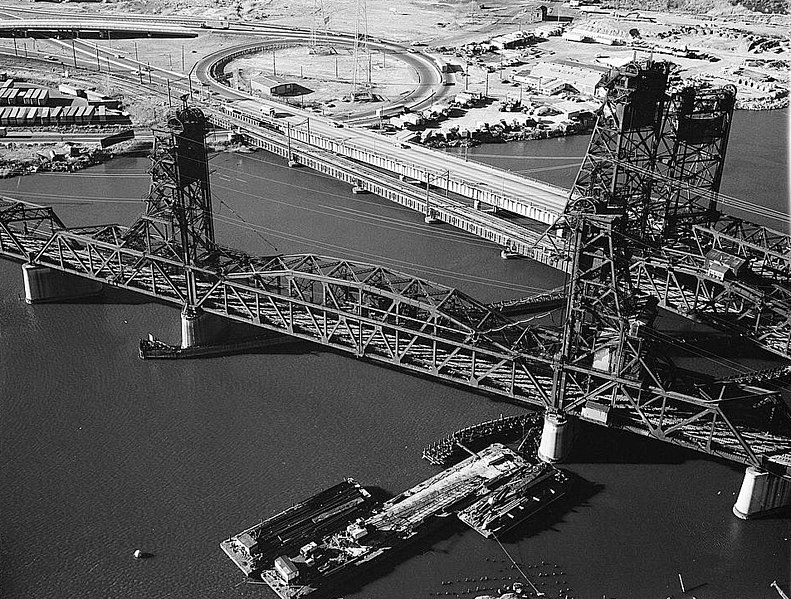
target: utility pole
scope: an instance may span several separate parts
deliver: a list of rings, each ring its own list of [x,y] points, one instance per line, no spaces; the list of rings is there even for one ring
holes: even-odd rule
[[[170,79],[167,79],[167,85],[168,103],[169,107],[173,107],[172,106],[171,90]]]
[[[484,95],[484,99],[488,98],[489,84],[489,72],[487,69],[486,73],[485,90]]]
[[[19,56],[18,55],[16,37],[17,36],[13,36],[13,40],[15,56]]]
[[[72,38],[71,42],[73,54],[73,60],[75,71],[77,67],[76,55],[76,52],[74,43],[74,39]],[[26,58],[27,56],[27,50],[26,52]]]
[[[291,143],[291,124],[287,122],[287,159],[288,161],[292,161]]]
[[[184,44],[182,44],[181,49],[182,73],[186,71],[185,66],[185,51]]]
[[[426,174],[426,197],[425,201],[426,211],[426,217],[427,219],[431,217],[430,198],[430,183],[431,177],[427,169]]]
[[[169,68],[172,72],[173,67],[172,60],[172,54],[168,53],[169,63]]]
[[[272,57],[272,70],[273,76],[276,76],[276,52],[273,48]]]
[[[138,47],[137,42],[134,42],[135,54],[135,61],[139,63]]]
[[[101,72],[100,61],[99,51],[98,48],[98,43],[95,47],[96,58],[97,64],[97,71]]]

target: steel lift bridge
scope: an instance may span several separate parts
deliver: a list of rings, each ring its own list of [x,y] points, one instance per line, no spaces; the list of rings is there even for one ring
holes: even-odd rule
[[[631,243],[625,243],[632,218],[618,205],[600,211],[594,200],[577,201],[552,236],[569,271],[562,327],[527,326],[454,289],[379,266],[308,254],[254,257],[218,244],[214,234],[208,162],[204,142],[207,121],[200,110],[185,105],[156,135],[145,213],[131,226],[65,227],[51,208],[5,198],[0,203],[0,256],[22,262],[27,302],[52,301],[96,292],[103,285],[120,286],[182,307],[182,347],[205,346],[219,341],[224,323],[235,320],[268,331],[321,344],[326,347],[544,410],[546,414],[539,455],[550,461],[564,458],[571,443],[571,426],[577,418],[647,436],[749,466],[735,512],[747,518],[790,504],[791,426],[785,404],[775,391],[761,387],[761,383],[789,373],[789,368],[722,379],[683,372],[662,355],[653,324],[659,299],[633,284]]]

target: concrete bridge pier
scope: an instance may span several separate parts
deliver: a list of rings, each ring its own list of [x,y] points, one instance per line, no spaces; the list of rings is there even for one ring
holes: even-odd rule
[[[227,332],[227,324],[225,319],[206,312],[199,307],[186,305],[181,312],[181,348],[213,345],[219,342]]]
[[[543,461],[551,463],[563,461],[567,456],[570,451],[572,444],[572,424],[566,416],[562,413],[546,412],[544,416],[544,422],[538,452],[538,457]]]
[[[25,301],[29,304],[58,301],[81,298],[96,295],[102,291],[103,283],[63,272],[44,266],[29,264],[23,264],[22,269],[25,293]]]
[[[770,515],[791,508],[791,480],[771,473],[767,471],[753,466],[746,467],[745,474],[737,500],[733,507],[733,512],[738,518],[749,519]]]

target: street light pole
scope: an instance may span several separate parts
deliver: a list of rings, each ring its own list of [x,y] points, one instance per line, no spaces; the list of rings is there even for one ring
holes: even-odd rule
[[[192,73],[194,69],[197,64],[197,61],[190,69],[187,78],[188,76],[189,93],[190,101],[192,101],[193,95],[192,81],[191,79]]]

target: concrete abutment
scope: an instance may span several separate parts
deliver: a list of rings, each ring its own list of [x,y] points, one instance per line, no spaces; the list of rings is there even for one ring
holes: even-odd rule
[[[571,449],[573,439],[572,434],[572,424],[564,414],[551,412],[547,412],[544,416],[544,422],[538,452],[538,458],[545,462],[554,463],[563,461],[567,456]]]
[[[745,469],[745,474],[737,500],[733,507],[733,513],[738,517],[744,519],[751,519],[771,515],[791,508],[791,480],[771,473],[765,470],[750,466]]]
[[[228,330],[228,320],[206,312],[199,307],[191,306],[185,306],[181,313],[181,348],[188,348],[212,345],[223,342]]]
[[[29,304],[61,301],[93,296],[99,294],[104,287],[101,282],[66,273],[44,266],[32,264],[23,264],[22,269],[25,294],[25,301]]]

